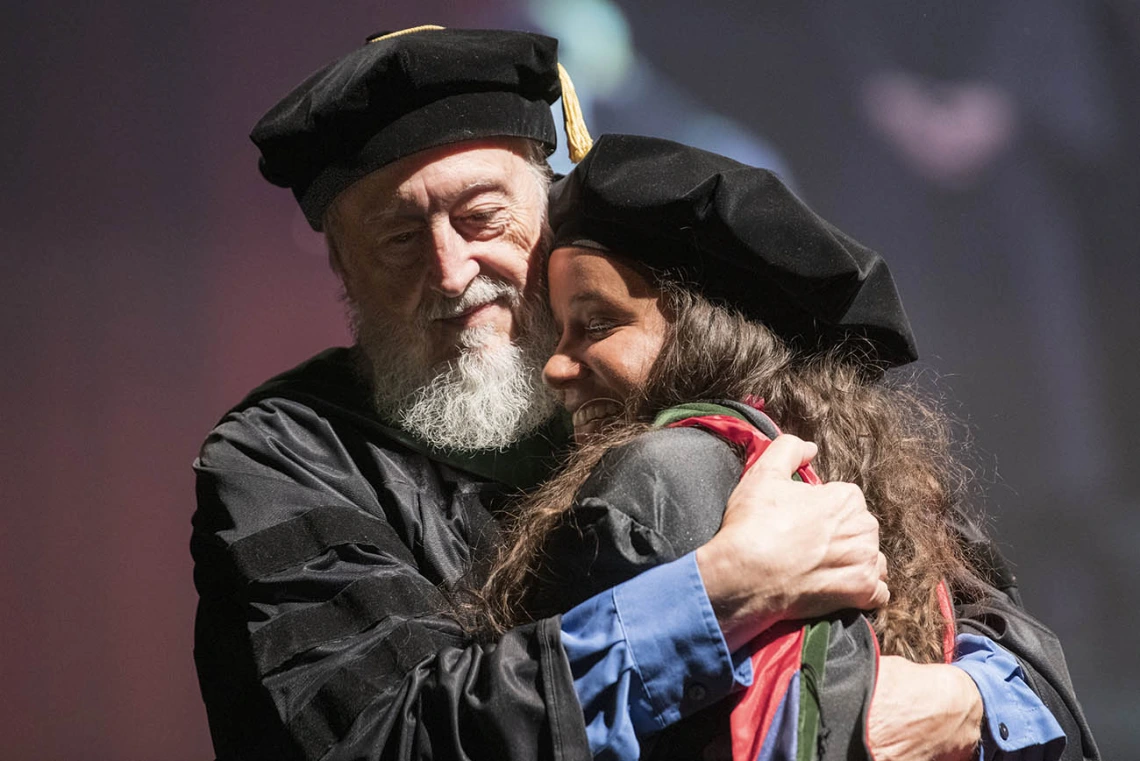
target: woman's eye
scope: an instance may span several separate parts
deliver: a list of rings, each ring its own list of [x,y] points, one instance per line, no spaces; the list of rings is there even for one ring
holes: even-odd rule
[[[595,318],[588,321],[584,327],[586,334],[592,338],[599,338],[604,336],[613,330],[617,326],[614,321],[600,318]]]

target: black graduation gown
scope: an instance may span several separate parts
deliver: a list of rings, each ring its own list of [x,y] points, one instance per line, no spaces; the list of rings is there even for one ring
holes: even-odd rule
[[[580,490],[575,508],[547,542],[534,609],[541,611],[562,611],[653,566],[681,557],[705,543],[718,530],[727,500],[742,472],[741,458],[721,438],[694,428],[657,429],[607,453]],[[1099,754],[1073,688],[1059,641],[1053,633],[1021,608],[1011,572],[996,548],[965,515],[958,514],[956,528],[963,543],[989,577],[991,592],[982,603],[956,606],[957,631],[986,635],[1015,655],[1023,668],[1027,682],[1056,718],[1068,738],[1061,761],[1099,760]],[[841,627],[833,627],[828,662],[829,674],[835,659],[843,662],[843,678],[867,680],[862,698],[847,684],[839,689],[848,693],[830,697],[830,710],[839,717],[828,725],[828,696],[824,697],[820,758],[865,758],[860,717],[851,713],[850,701],[868,697],[873,686],[875,660],[867,650],[875,645],[858,638],[859,630],[844,616]],[[710,708],[668,730],[666,736],[644,745],[653,759],[696,758],[727,728],[727,705]],[[745,415],[748,407],[729,403]],[[864,648],[862,655],[852,649]]]
[[[479,548],[492,541],[496,506],[549,474],[551,440],[531,441],[500,455],[462,460],[431,451],[379,422],[369,411],[366,386],[356,377],[350,350],[331,350],[258,388],[223,419],[207,440],[197,463],[199,503],[191,542],[199,600],[194,656],[219,759],[411,758],[587,759],[589,752],[556,616],[514,630],[493,645],[472,644],[450,617],[441,587],[457,580]],[[656,474],[658,454],[632,458],[647,479],[592,479],[602,513],[616,520],[617,530],[599,526],[618,545],[616,574],[576,578],[567,589],[580,600],[651,565],[678,557],[713,533],[741,465],[723,443],[703,433],[704,446],[681,454],[683,467]],[[1032,682],[1072,738],[1088,736],[1054,637],[1043,629],[1029,646],[1021,641],[1027,618],[1013,605],[986,608],[975,617],[982,631],[1019,655]],[[709,452],[730,470],[731,477],[710,479]],[[691,721],[674,731],[696,737]],[[672,485],[643,495],[647,483]]]
[[[199,602],[195,636],[195,658],[215,748],[220,759],[590,759],[584,726],[555,616],[514,630],[492,644],[473,644],[450,616],[442,588],[459,579],[478,548],[491,542],[496,530],[493,514],[501,502],[548,475],[553,449],[550,438],[525,443],[502,454],[461,460],[430,452],[370,414],[366,385],[357,378],[352,350],[333,349],[261,386],[225,417],[207,439],[196,462],[198,500],[191,543]]]

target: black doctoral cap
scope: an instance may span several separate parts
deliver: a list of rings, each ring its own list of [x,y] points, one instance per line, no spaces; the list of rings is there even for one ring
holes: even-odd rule
[[[418,151],[463,141],[491,137],[525,137],[543,144],[549,156],[557,142],[550,106],[562,95],[572,159],[577,161],[590,147],[573,88],[557,60],[557,40],[539,35],[512,31],[447,29],[429,26],[371,36],[365,44],[310,76],[274,107],[255,126],[250,137],[261,151],[260,172],[274,185],[291,188],[313,229],[320,230],[324,213],[339,192],[375,170]]]
[[[866,351],[873,361],[883,366],[902,365],[917,359],[915,341],[891,275],[883,258],[816,215],[770,171],[751,167],[718,155],[662,139],[604,134],[575,169],[552,186],[550,218],[555,231],[555,245],[600,248],[675,275],[713,301],[734,307],[750,318],[762,322],[794,346],[811,351],[840,346]]]

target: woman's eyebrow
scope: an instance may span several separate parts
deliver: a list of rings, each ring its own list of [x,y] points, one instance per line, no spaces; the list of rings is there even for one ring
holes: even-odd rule
[[[584,303],[608,303],[611,299],[602,291],[595,289],[590,289],[576,292],[571,298],[569,302],[573,305]]]

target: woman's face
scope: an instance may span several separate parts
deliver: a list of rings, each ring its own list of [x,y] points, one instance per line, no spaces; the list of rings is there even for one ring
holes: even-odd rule
[[[548,261],[548,278],[551,307],[560,335],[558,346],[544,368],[544,379],[557,393],[572,416],[575,438],[579,442],[621,411],[621,404],[645,383],[650,368],[659,353],[668,323],[660,307],[660,294],[644,277],[615,259],[595,250],[575,247],[557,248]]]

